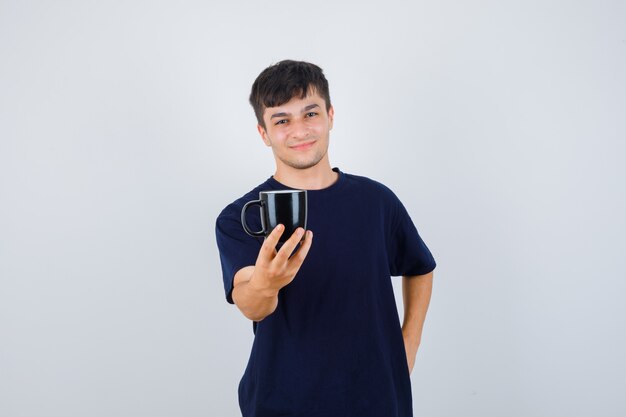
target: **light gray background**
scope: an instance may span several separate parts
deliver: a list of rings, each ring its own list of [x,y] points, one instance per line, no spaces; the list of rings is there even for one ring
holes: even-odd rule
[[[258,136],[247,97],[252,80],[265,66],[285,58],[310,60],[323,67],[330,82],[337,120],[331,136],[331,163],[347,172],[369,176],[387,184],[400,196],[438,261],[433,299],[412,380],[416,416],[626,416],[625,307],[626,191],[626,7],[624,1],[421,1],[349,2],[67,1],[0,1],[0,417],[71,416],[238,416],[236,390],[253,338],[250,322],[225,301],[213,229],[216,216],[225,205],[274,173],[273,158]]]

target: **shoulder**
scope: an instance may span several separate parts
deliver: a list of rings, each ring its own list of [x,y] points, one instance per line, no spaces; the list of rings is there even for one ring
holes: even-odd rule
[[[389,220],[392,226],[396,224],[401,215],[405,210],[401,201],[392,189],[383,183],[371,178],[363,176],[351,174],[346,174],[346,188],[350,189],[353,196],[358,196],[357,201],[364,199],[373,207],[377,207],[382,217]]]
[[[356,192],[368,194],[382,200],[386,200],[394,202],[398,201],[396,194],[389,187],[378,181],[368,177],[352,174],[348,174],[344,173],[346,179],[346,183]]]

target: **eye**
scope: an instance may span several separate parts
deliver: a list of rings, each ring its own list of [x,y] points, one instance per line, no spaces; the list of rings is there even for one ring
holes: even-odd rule
[[[316,112],[308,112],[306,115],[306,117],[313,117],[319,114]]]
[[[275,125],[279,125],[287,123],[287,119],[280,119],[282,120],[278,120],[275,124]]]

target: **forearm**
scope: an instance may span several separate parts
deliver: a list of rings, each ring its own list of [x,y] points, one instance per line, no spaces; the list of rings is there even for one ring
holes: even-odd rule
[[[407,276],[403,277],[403,286],[402,286],[404,310],[404,317],[402,327],[403,334],[406,342],[415,346],[419,346],[421,339],[422,332],[432,293],[433,271],[427,274],[415,276]]]
[[[250,266],[244,268],[237,273],[234,280],[235,281],[232,294],[233,300],[242,313],[249,319],[255,321],[260,321],[274,312],[277,306],[278,300],[278,294],[277,292],[261,288],[255,285],[253,278],[254,267]]]

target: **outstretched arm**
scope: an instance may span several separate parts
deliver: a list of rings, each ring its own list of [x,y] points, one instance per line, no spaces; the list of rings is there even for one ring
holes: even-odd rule
[[[408,363],[409,372],[412,372],[415,363],[416,355],[421,339],[422,332],[432,292],[433,276],[433,272],[424,275],[408,276],[404,276],[402,286],[404,310],[404,316],[402,330]]]

